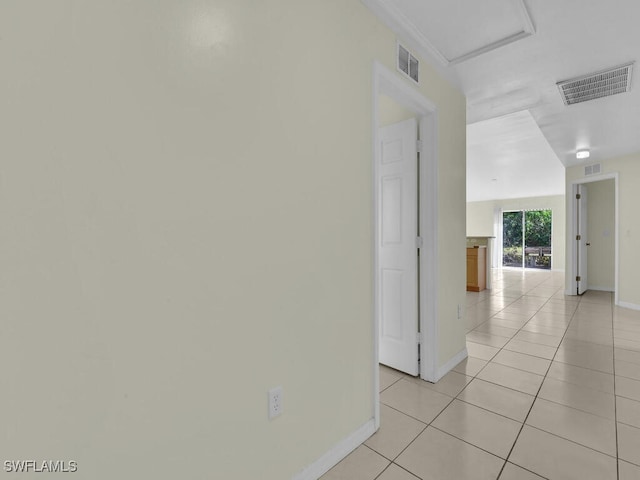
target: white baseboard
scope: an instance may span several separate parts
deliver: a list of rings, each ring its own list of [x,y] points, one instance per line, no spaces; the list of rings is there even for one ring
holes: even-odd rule
[[[375,433],[375,423],[373,418],[370,420],[337,444],[316,461],[292,477],[292,480],[317,480]]]
[[[607,292],[614,292],[614,288],[608,287],[597,286],[593,286],[589,285],[588,288],[588,290],[602,291]]]
[[[437,381],[440,379],[450,371],[463,360],[468,357],[468,354],[466,346],[462,350],[443,365],[438,368],[435,381]]]
[[[619,307],[621,307],[634,310],[640,310],[640,305],[632,303],[619,301],[618,304]]]

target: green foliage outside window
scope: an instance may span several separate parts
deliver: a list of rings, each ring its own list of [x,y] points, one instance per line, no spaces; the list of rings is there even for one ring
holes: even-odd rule
[[[527,247],[545,247],[550,246],[551,238],[551,210],[540,210],[538,211],[527,211],[525,217],[525,242]]]
[[[551,268],[551,237],[552,215],[551,210],[524,211],[503,212],[503,265],[520,267],[524,264],[527,268]],[[524,253],[523,250],[523,214],[524,218]],[[523,263],[523,253],[525,257]]]

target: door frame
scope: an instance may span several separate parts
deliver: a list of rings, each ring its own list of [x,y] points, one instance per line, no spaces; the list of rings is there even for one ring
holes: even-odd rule
[[[568,213],[567,217],[570,222],[569,235],[566,242],[566,256],[569,265],[568,272],[570,276],[567,280],[565,294],[570,295],[577,296],[575,285],[576,274],[578,267],[578,261],[575,252],[575,244],[577,232],[577,209],[575,199],[577,191],[578,185],[588,184],[600,181],[614,179],[614,215],[615,221],[614,232],[615,236],[614,284],[614,304],[619,306],[619,244],[620,240],[619,235],[619,177],[617,172],[612,173],[600,174],[575,180],[571,182],[571,196],[567,201],[568,209]]]
[[[373,197],[373,215],[372,230],[374,278],[373,291],[373,396],[375,428],[378,429],[380,424],[379,385],[379,331],[380,313],[378,309],[377,293],[380,279],[378,273],[378,250],[376,236],[378,230],[379,212],[378,206],[379,186],[376,180],[378,171],[376,160],[380,154],[378,131],[378,95],[384,94],[406,108],[414,112],[418,121],[419,137],[422,143],[420,154],[419,180],[419,229],[423,244],[420,250],[418,270],[419,274],[419,319],[421,351],[420,375],[423,380],[436,381],[438,366],[437,281],[438,277],[437,256],[438,250],[437,231],[438,209],[437,172],[437,107],[404,79],[378,61],[374,61],[373,70],[373,113],[372,117],[373,147],[372,169]]]

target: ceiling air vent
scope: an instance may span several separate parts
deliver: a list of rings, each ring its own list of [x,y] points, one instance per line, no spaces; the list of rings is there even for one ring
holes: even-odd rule
[[[633,62],[628,64],[611,69],[556,83],[566,106],[630,91]]]

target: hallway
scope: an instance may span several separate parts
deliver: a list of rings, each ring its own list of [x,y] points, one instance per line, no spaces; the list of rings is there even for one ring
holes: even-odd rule
[[[380,372],[381,429],[324,476],[322,480],[466,480],[507,480],[564,479],[625,480],[640,479],[640,312],[614,307],[611,293],[590,291],[581,297],[564,296],[564,274],[559,272],[510,270],[494,271],[493,290],[478,293],[468,292],[466,309],[468,358],[436,384],[430,384],[382,366]]]

